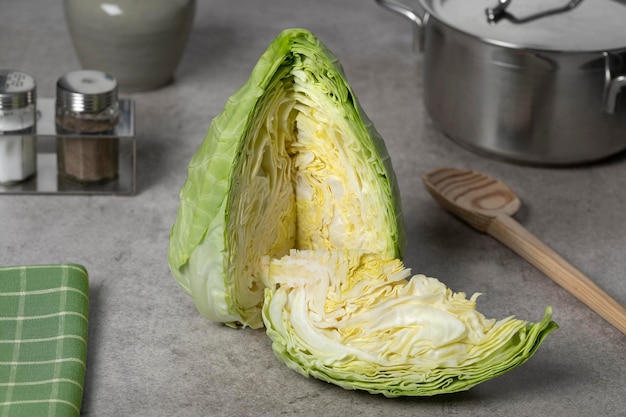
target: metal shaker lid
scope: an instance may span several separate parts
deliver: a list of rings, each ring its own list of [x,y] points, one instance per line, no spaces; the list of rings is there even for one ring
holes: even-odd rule
[[[71,111],[90,113],[99,112],[108,108],[117,103],[117,80],[111,75],[102,71],[90,70],[78,70],[76,71],[68,72],[58,79],[57,84],[57,107],[65,108]]]
[[[28,74],[17,70],[10,70],[0,69],[0,109],[6,110],[13,109],[22,108],[34,103],[36,99],[36,84],[34,78]]]

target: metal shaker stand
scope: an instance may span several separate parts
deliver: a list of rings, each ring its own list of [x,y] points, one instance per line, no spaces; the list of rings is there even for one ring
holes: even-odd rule
[[[39,98],[37,102],[36,140],[37,154],[36,152],[37,166],[36,175],[25,181],[5,186],[0,184],[0,194],[73,194],[102,195],[134,195],[136,191],[136,151],[134,103],[131,99],[119,99],[119,121],[113,132],[107,133],[77,134],[62,132],[64,137],[72,136],[97,140],[106,140],[119,139],[119,173],[117,179],[105,183],[87,184],[68,181],[58,177],[56,141],[58,136],[55,121],[55,98]],[[8,135],[0,135],[0,140],[12,137]]]

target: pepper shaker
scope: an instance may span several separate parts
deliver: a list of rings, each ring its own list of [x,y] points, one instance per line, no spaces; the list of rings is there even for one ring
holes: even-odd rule
[[[33,77],[23,72],[15,70],[0,70],[0,184],[10,185],[27,179],[36,173],[36,150],[35,141],[36,119],[36,84]]]
[[[108,73],[92,70],[71,71],[60,77],[57,83],[56,113],[57,141],[57,158],[59,175],[63,178],[82,183],[102,183],[116,179],[118,175],[119,139],[112,136],[119,119],[119,109],[117,91],[117,80]]]

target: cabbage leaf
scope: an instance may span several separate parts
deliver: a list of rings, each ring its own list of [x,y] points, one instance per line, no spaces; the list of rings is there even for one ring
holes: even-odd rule
[[[508,317],[501,320],[489,319],[475,309],[478,293],[467,299],[464,293],[454,293],[437,279],[420,275],[413,276],[400,260],[381,255],[354,251],[294,251],[280,259],[266,259],[262,277],[266,286],[263,318],[277,358],[302,375],[311,376],[350,389],[358,389],[391,397],[404,396],[425,396],[463,391],[512,369],[529,359],[547,335],[558,326],[551,319],[551,309],[547,308],[542,322],[533,323]]]
[[[267,255],[279,257],[294,249],[364,249],[400,257],[405,241],[398,187],[388,152],[382,139],[360,107],[337,59],[311,32],[301,29],[287,29],[274,40],[255,66],[249,79],[228,101],[223,111],[214,119],[204,140],[193,156],[188,168],[188,176],[180,194],[180,204],[171,234],[168,257],[171,270],[183,289],[192,296],[198,311],[208,319],[236,326],[262,327],[261,309],[264,289],[259,276],[260,258]]]

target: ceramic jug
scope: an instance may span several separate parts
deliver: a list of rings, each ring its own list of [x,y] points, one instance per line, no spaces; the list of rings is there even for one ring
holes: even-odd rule
[[[70,35],[79,60],[83,68],[103,71],[112,74],[118,81],[119,89],[126,92],[145,91],[161,87],[171,82],[187,43],[195,12],[196,0],[64,0],[64,11]]]

